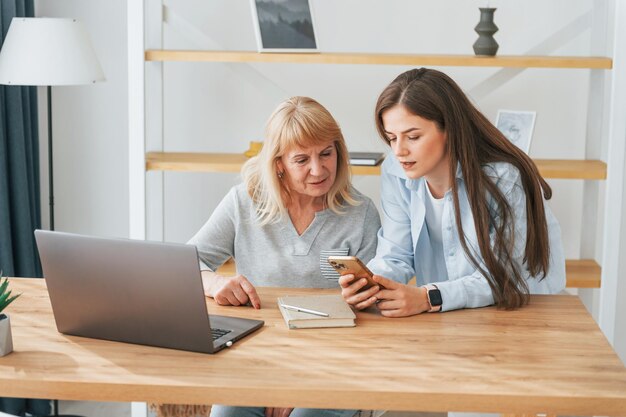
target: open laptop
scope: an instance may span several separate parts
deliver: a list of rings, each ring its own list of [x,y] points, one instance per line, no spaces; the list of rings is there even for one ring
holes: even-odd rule
[[[84,236],[66,233],[36,230],[35,235],[47,286],[58,331],[65,334],[205,353],[215,353],[263,326],[263,321],[212,315],[208,315],[201,277],[196,246],[123,239],[113,239]]]

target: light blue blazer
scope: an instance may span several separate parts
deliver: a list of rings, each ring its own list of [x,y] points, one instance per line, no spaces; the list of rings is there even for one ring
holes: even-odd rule
[[[426,181],[422,178],[414,180],[408,179],[394,155],[390,153],[382,164],[381,188],[382,226],[378,233],[378,244],[376,256],[367,264],[374,273],[406,284],[414,275],[418,286],[430,283],[436,283],[441,292],[443,301],[442,311],[488,306],[494,303],[493,295],[486,279],[470,262],[461,245],[455,219],[452,195],[450,191],[446,192],[442,222],[443,252],[447,276],[437,270],[425,220]],[[543,281],[532,277],[523,264],[524,250],[526,242],[526,202],[518,169],[507,163],[493,163],[482,168],[503,193],[511,207],[515,223],[514,259],[527,282],[531,294],[547,294],[560,292],[565,286],[565,264],[559,224],[545,201],[545,209],[548,226],[550,250],[550,266]],[[481,260],[473,218],[464,181],[459,166],[457,174],[461,221],[470,249],[474,251],[476,259]],[[490,227],[490,236],[494,239],[494,230]]]

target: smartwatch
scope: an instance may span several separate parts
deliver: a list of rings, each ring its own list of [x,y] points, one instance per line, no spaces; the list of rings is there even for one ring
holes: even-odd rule
[[[424,286],[427,292],[427,297],[429,304],[430,308],[428,311],[429,313],[441,311],[442,305],[442,298],[440,290],[436,286],[432,284],[428,284]]]

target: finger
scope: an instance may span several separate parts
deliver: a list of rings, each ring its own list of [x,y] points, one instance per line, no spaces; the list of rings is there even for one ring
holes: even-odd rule
[[[366,287],[368,283],[367,279],[365,278],[360,278],[362,279],[355,280],[348,288],[356,294],[358,292],[363,291],[364,287]]]
[[[342,287],[342,295],[346,300],[361,291],[364,285],[361,280],[356,280],[349,285],[345,287]]]
[[[237,299],[240,305],[244,305],[248,303],[248,297],[246,293],[240,285],[239,285],[233,288],[233,294]]]
[[[283,411],[283,417],[289,417],[291,413],[293,410],[293,408],[284,408]]]
[[[230,304],[227,298],[224,296],[220,294],[216,294],[214,297],[215,302],[219,305],[225,306],[226,305],[230,305]]]
[[[369,297],[376,296],[378,299],[378,294],[381,290],[381,288],[379,285],[375,285],[365,290],[361,291],[362,292],[360,293],[369,298]]]
[[[389,280],[386,278],[382,278],[392,284],[394,288],[390,288],[383,284],[379,284],[386,288],[381,288],[380,292],[376,295],[379,300],[398,300],[404,296],[404,291],[410,287],[409,285],[401,284],[397,282]]]
[[[405,316],[400,309],[396,309],[392,310],[381,310],[381,315],[385,316],[383,317],[395,318],[399,317],[403,317]]]
[[[350,286],[355,277],[353,274],[349,274],[340,276],[338,281],[339,285],[343,288],[346,288]]]
[[[355,305],[366,300],[370,298],[378,293],[380,289],[377,285],[366,290],[358,292],[349,297],[345,300],[350,304]],[[364,286],[362,286],[358,289],[360,289]],[[367,282],[366,280],[363,281]]]
[[[384,287],[388,289],[395,289],[400,288],[400,286],[404,284],[402,284],[379,275],[374,275],[373,278],[374,281]]]
[[[366,300],[354,305],[358,310],[362,310],[367,308],[375,304],[378,300],[376,296],[374,296],[367,299]]]
[[[244,277],[242,283],[241,281],[241,286],[247,295],[252,305],[256,309],[261,309],[261,303],[260,298],[257,293],[253,285]]]
[[[349,304],[353,305],[363,301],[370,296],[374,294],[376,290],[369,289],[365,291],[362,291],[364,285],[361,281],[357,281],[357,282],[351,285],[350,287],[342,289],[342,295],[345,301]],[[370,293],[362,294],[367,291],[371,291]]]
[[[391,310],[400,309],[404,307],[404,303],[400,300],[382,300],[377,304],[377,308],[382,311],[387,310]]]
[[[377,298],[380,300],[393,300],[397,299],[400,295],[398,291],[396,290],[382,289],[377,293]]]
[[[241,304],[237,298],[231,290],[227,291],[223,294],[230,304],[231,305],[235,306],[239,306]]]

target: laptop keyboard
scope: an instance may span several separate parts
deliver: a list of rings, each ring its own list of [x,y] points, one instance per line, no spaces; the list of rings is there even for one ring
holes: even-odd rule
[[[231,332],[231,330],[215,328],[213,328],[211,329],[212,339],[215,340],[216,340],[225,335]]]

